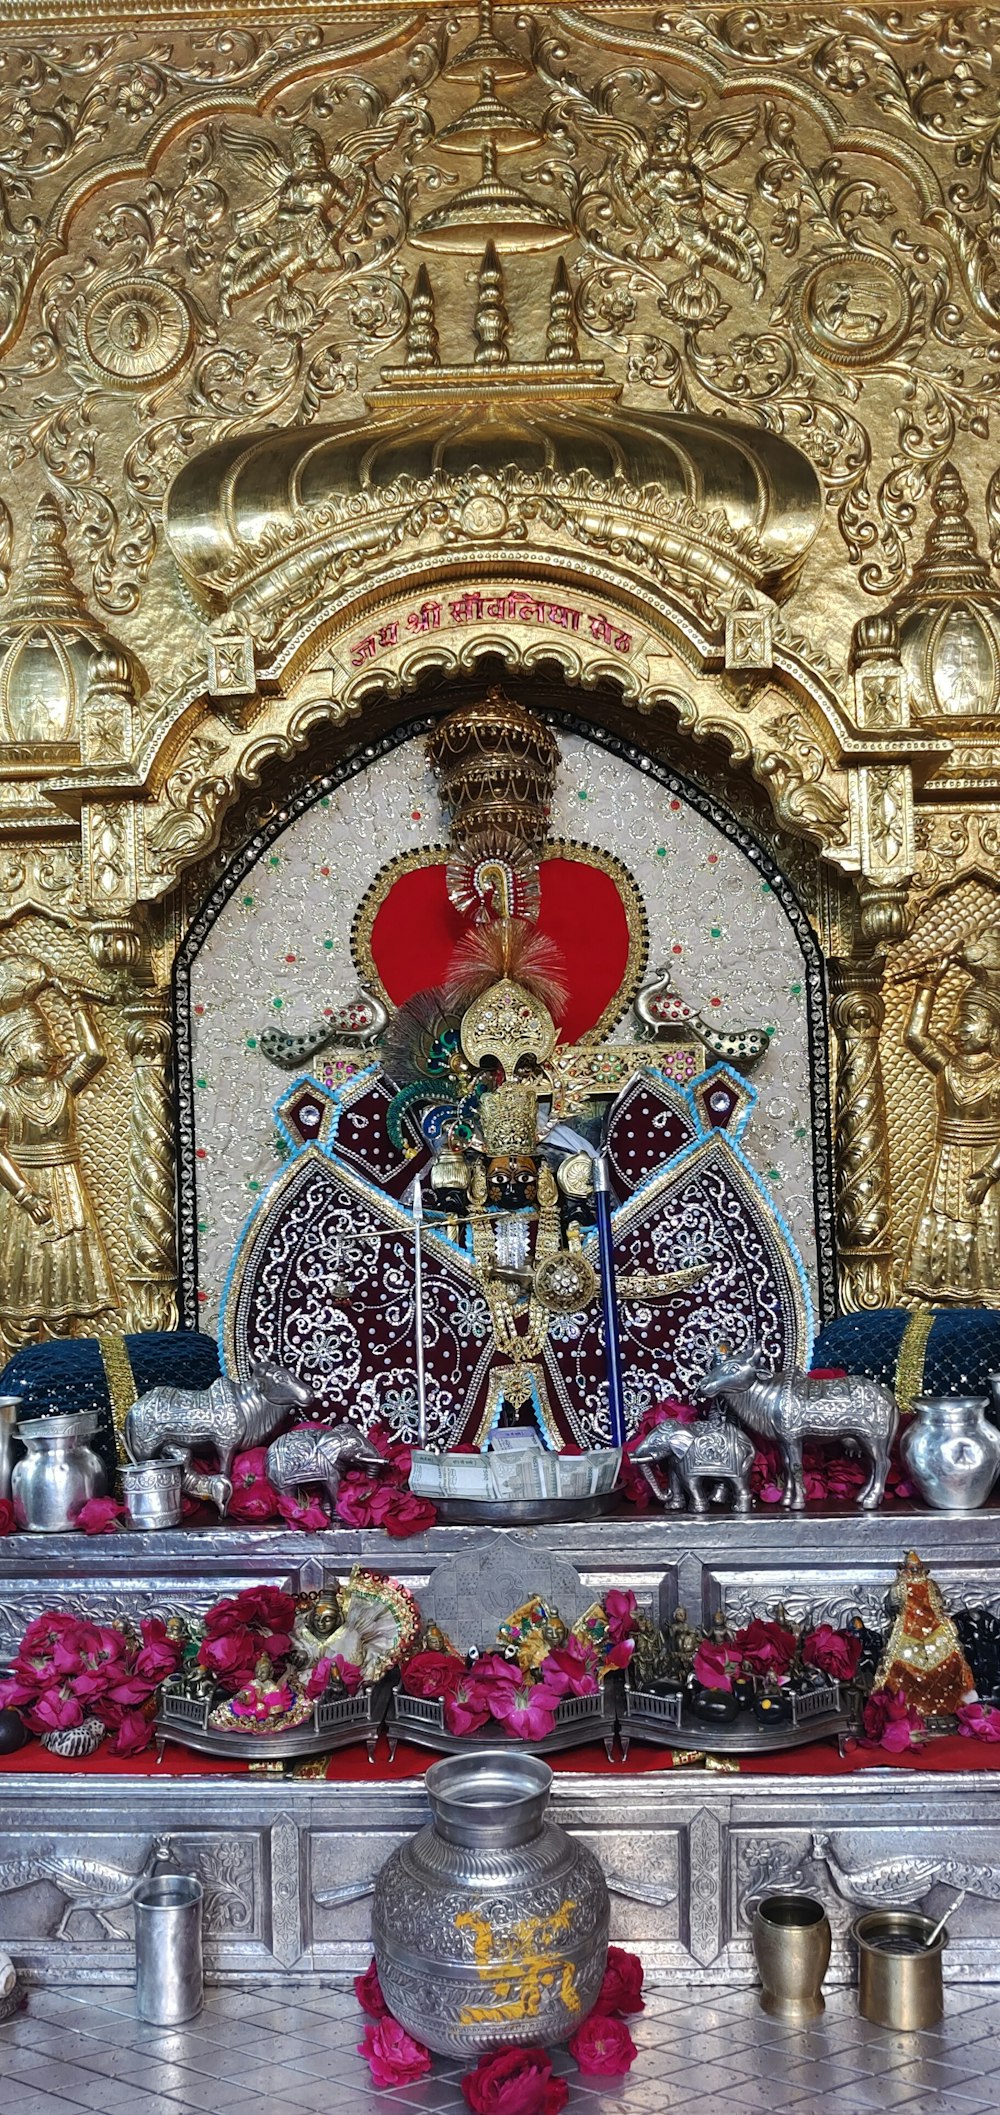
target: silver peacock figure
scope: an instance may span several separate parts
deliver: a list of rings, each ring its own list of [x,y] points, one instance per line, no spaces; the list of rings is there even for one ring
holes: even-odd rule
[[[113,1920],[112,1912],[124,1910],[130,1904],[140,1883],[153,1874],[158,1864],[168,1861],[172,1853],[171,1839],[165,1837],[153,1838],[140,1868],[135,1872],[98,1858],[75,1854],[64,1856],[46,1848],[23,1858],[0,1862],[0,1895],[11,1893],[47,1880],[64,1896],[66,1905],[53,1937],[67,1940],[70,1920],[76,1913],[87,1912],[94,1916],[107,1937],[121,1940],[127,1935]]]
[[[888,1857],[856,1869],[843,1865],[833,1851],[831,1837],[825,1833],[813,1833],[811,1845],[813,1859],[825,1863],[836,1890],[845,1900],[866,1908],[901,1908],[916,1905],[937,1885],[949,1886],[986,1899],[1000,1901],[1000,1870],[989,1866],[978,1866],[944,1853],[937,1856]]]

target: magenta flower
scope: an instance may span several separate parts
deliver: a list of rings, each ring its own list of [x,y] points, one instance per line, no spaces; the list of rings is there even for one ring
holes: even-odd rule
[[[554,1731],[556,1711],[561,1698],[543,1682],[522,1681],[520,1686],[510,1691],[500,1684],[496,1685],[492,1701],[493,1715],[513,1734],[522,1739],[533,1740],[544,1738]]]
[[[598,1694],[599,1686],[596,1670],[597,1662],[593,1648],[584,1646],[572,1634],[563,1646],[552,1650],[541,1664],[540,1677],[553,1694],[561,1697],[565,1695],[583,1696]]]
[[[130,1757],[143,1751],[150,1744],[153,1734],[153,1726],[151,1721],[142,1711],[134,1710],[124,1713],[109,1744],[109,1753],[121,1757]]]
[[[865,1703],[862,1712],[862,1726],[866,1744],[879,1747],[891,1753],[901,1753],[919,1745],[925,1730],[925,1722],[920,1712],[907,1705],[904,1691],[874,1690]]]
[[[706,1641],[699,1645],[693,1660],[693,1671],[696,1680],[706,1689],[731,1691],[734,1679],[739,1678],[741,1671],[741,1659],[735,1648],[725,1643]]]
[[[304,1502],[289,1494],[282,1494],[277,1499],[277,1511],[285,1521],[303,1531],[317,1532],[327,1528],[330,1523],[328,1514],[319,1498],[315,1495]]]
[[[126,1517],[127,1508],[109,1497],[94,1498],[87,1501],[76,1516],[75,1526],[88,1535],[94,1535],[118,1531],[119,1521]]]
[[[358,2049],[368,2062],[374,2086],[382,2088],[413,2083],[425,2077],[431,2071],[431,2059],[427,2049],[408,2034],[404,2028],[388,2015],[366,2026],[364,2038]]]
[[[958,1730],[962,1736],[992,1743],[1000,1742],[1000,1711],[975,1700],[961,1704],[957,1712]]]

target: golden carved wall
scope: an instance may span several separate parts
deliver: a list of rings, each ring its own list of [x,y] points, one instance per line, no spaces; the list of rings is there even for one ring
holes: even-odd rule
[[[266,808],[285,761],[317,735],[391,718],[436,671],[459,680],[490,653],[529,676],[556,666],[587,708],[619,717],[656,753],[713,755],[730,774],[733,807],[766,804],[775,835],[811,873],[807,902],[832,968],[842,1294],[848,1306],[929,1296],[997,1300],[993,1185],[968,1205],[964,1255],[949,1250],[926,1170],[963,1189],[1000,1147],[999,967],[990,953],[1000,871],[1000,505],[995,396],[1000,383],[1000,153],[994,19],[986,10],[399,6],[273,7],[230,17],[166,6],[142,15],[4,5],[0,67],[0,858],[0,1068],[6,1145],[0,1169],[0,1247],[31,1219],[25,1165],[77,1167],[67,1251],[82,1301],[39,1279],[0,1315],[6,1339],[94,1323],[112,1277],[115,1312],[144,1327],[174,1318],[168,989],[173,955],[221,839]],[[45,1022],[50,1057],[24,1076],[23,1029]],[[975,994],[986,1024],[947,1041],[962,992]],[[73,1092],[55,1092],[53,1048],[76,1065]],[[952,963],[932,998],[918,997],[942,951]],[[25,1109],[53,1081],[33,1145]]]

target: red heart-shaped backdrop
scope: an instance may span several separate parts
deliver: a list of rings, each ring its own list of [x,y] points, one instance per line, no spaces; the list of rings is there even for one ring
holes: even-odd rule
[[[560,950],[571,997],[559,1026],[561,1043],[572,1044],[601,1024],[609,1028],[635,992],[645,966],[646,944],[645,924],[638,888],[623,869],[620,883],[611,871],[566,847],[539,862],[540,904],[538,927]],[[470,929],[473,921],[455,908],[447,894],[445,859],[399,872],[376,912],[370,929],[370,958],[386,995],[395,1006],[443,981],[458,943]]]

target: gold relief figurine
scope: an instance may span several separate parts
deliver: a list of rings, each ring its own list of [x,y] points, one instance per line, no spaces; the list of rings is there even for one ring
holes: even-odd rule
[[[959,959],[972,974],[946,1034],[932,1032],[935,998],[951,959],[936,965],[918,985],[905,1034],[906,1046],[937,1079],[937,1120],[931,1168],[915,1224],[906,1269],[906,1290],[933,1301],[1000,1307],[1000,959],[994,960],[995,946],[982,942],[968,946]]]
[[[91,995],[67,988],[36,957],[10,955],[0,966],[0,1327],[11,1346],[18,1347],[45,1334],[68,1335],[114,1313],[116,1296],[109,1262],[81,1167],[77,1137],[76,1099],[106,1064],[107,1053],[91,1014]],[[71,1011],[77,1039],[77,1052],[68,1058],[53,1034],[39,998],[45,990],[62,998]]]

